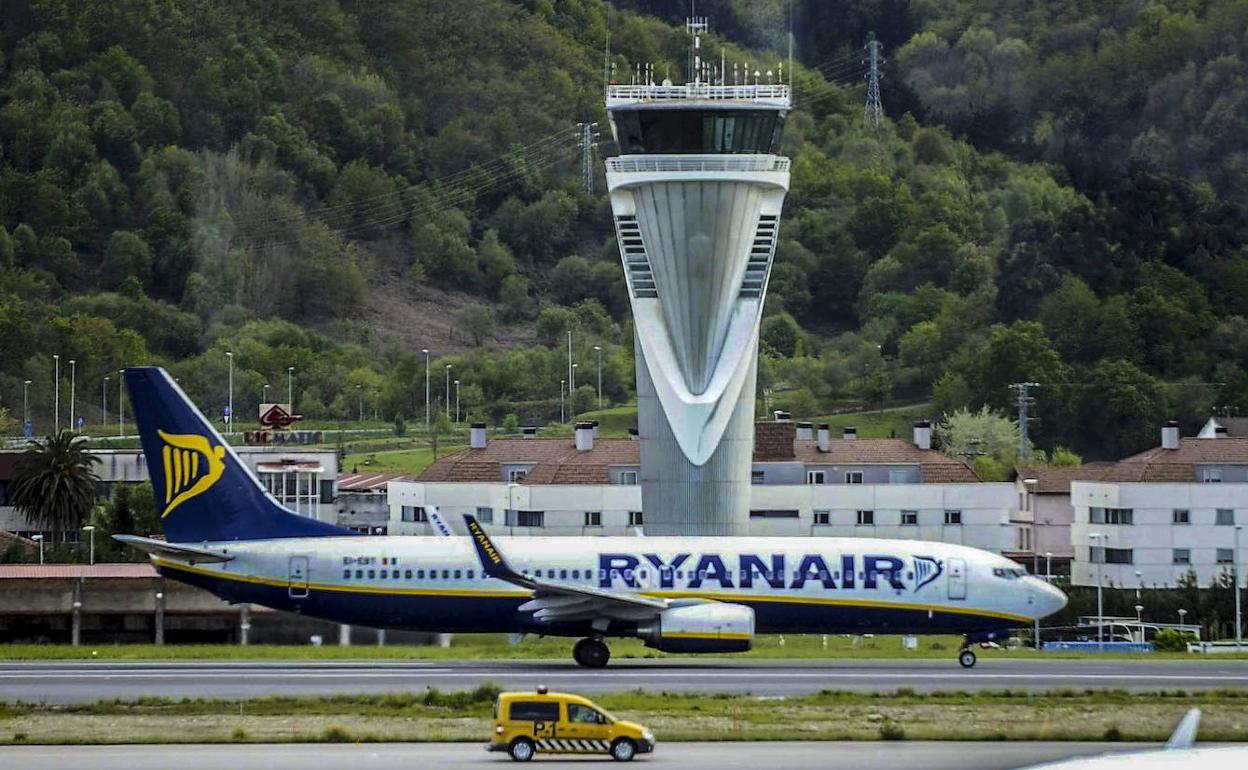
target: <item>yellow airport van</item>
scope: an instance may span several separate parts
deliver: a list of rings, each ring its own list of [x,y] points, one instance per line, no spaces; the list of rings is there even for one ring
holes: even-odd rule
[[[544,686],[533,692],[504,692],[499,695],[494,708],[494,733],[486,748],[493,752],[507,752],[515,761],[529,761],[538,752],[557,754],[608,754],[617,761],[630,761],[638,754],[652,752],[656,742],[650,730],[641,725],[616,718],[587,699],[577,695],[548,692]]]

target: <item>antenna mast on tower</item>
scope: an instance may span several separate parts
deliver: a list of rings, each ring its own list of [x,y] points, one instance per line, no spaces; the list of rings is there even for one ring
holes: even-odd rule
[[[686,22],[686,29],[692,37],[690,56],[690,82],[697,84],[701,83],[702,63],[700,47],[700,37],[709,31],[709,20],[705,17],[690,16]]]
[[[882,46],[872,35],[866,46],[867,53],[868,75],[867,73],[868,84],[864,118],[867,126],[878,131],[882,123],[883,115],[880,91],[881,67],[885,60],[881,56]]]

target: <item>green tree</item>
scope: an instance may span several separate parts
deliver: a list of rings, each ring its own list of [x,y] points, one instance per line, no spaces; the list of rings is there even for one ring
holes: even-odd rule
[[[469,335],[475,347],[480,347],[488,336],[492,333],[496,325],[494,315],[489,308],[476,304],[472,304],[465,307],[459,312],[457,319],[459,327]]]
[[[984,407],[977,411],[960,409],[943,417],[934,430],[936,440],[941,450],[947,454],[964,458],[973,462],[975,458],[984,457],[990,458],[1001,467],[1013,469],[1018,447],[1018,431],[1016,423]]]
[[[53,542],[62,541],[66,532],[78,530],[94,506],[97,486],[100,480],[93,467],[101,460],[86,450],[86,440],[67,430],[63,430],[57,435],[31,441],[29,448],[20,456],[13,488],[12,505],[32,527],[52,531]]]
[[[117,288],[130,276],[145,284],[150,278],[152,257],[150,248],[141,236],[135,233],[121,230],[113,232],[109,239],[104,258],[102,269],[109,288]]]
[[[761,339],[766,348],[781,356],[790,358],[799,355],[803,352],[805,335],[795,319],[789,313],[781,312],[763,319],[761,333]]]

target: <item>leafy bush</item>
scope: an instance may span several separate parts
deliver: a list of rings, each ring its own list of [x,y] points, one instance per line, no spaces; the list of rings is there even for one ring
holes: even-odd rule
[[[1153,639],[1154,650],[1164,652],[1186,652],[1187,644],[1197,640],[1191,632],[1181,631],[1174,629],[1163,629]]]

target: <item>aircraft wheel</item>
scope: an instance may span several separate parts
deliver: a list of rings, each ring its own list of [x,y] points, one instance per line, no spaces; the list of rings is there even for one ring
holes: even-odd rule
[[[599,639],[586,638],[577,642],[573,650],[574,660],[580,665],[587,668],[602,668],[606,666],[610,657],[609,647]]]
[[[959,653],[958,660],[963,668],[971,668],[977,663],[977,657],[973,650],[968,649],[964,649]]]
[[[526,762],[532,759],[535,753],[535,746],[533,742],[526,738],[517,738],[510,744],[508,752],[511,758],[516,761],[522,762]]]
[[[617,740],[611,745],[610,753],[613,759],[617,761],[631,761],[634,757],[636,753],[636,746],[630,739],[622,738]]]

